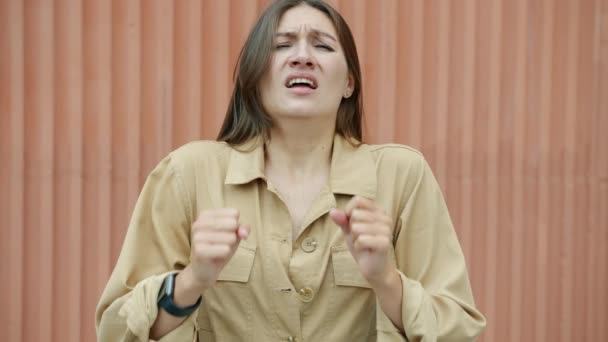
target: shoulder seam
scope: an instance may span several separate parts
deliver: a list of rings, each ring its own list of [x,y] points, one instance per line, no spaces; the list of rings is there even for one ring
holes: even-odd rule
[[[182,201],[186,206],[188,218],[190,222],[193,222],[193,209],[189,200],[187,193],[185,190],[185,183],[181,174],[177,168],[173,156],[170,156],[169,163],[168,167],[169,167],[171,172],[175,177],[177,190],[179,193]]]
[[[422,152],[412,147],[407,145],[395,144],[384,144],[380,145],[369,145],[374,147],[369,148],[372,152],[384,149],[392,149],[390,148],[399,149],[403,149],[408,150],[417,154],[421,156],[423,156]]]

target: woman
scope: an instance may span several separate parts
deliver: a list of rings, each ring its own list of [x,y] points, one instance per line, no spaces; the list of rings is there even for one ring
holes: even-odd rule
[[[475,339],[485,325],[484,317],[475,309],[463,256],[438,186],[421,153],[401,145],[366,145],[361,142],[361,74],[353,36],[340,14],[320,0],[278,0],[264,12],[248,38],[240,56],[235,87],[218,142],[195,142],[182,147],[168,155],[151,173],[138,200],[119,260],[98,306],[96,321],[99,341],[128,341],[156,339],[160,341],[223,341],[462,341]]]

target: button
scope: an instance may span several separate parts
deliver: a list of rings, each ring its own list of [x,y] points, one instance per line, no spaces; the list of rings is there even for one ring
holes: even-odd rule
[[[301,245],[302,249],[306,252],[309,253],[313,252],[316,248],[317,247],[317,243],[315,239],[312,237],[308,237],[304,239]]]
[[[287,340],[287,341],[292,342],[298,342],[298,341],[297,337],[291,336],[289,336]]]
[[[300,299],[304,302],[311,302],[314,294],[313,290],[309,287],[304,287],[299,290]]]

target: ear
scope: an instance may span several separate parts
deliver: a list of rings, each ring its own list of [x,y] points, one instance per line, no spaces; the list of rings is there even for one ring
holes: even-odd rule
[[[345,98],[349,98],[352,94],[354,91],[355,86],[354,77],[349,72],[348,78],[344,92],[343,97]]]

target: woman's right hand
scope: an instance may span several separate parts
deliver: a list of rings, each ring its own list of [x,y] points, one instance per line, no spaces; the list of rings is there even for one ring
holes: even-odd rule
[[[211,209],[202,211],[192,226],[191,251],[191,264],[187,266],[185,270],[192,279],[193,285],[203,291],[214,285],[222,269],[230,259],[236,250],[240,241],[248,237],[250,230],[250,226],[239,223],[239,210],[232,208],[223,208],[219,209]]]

